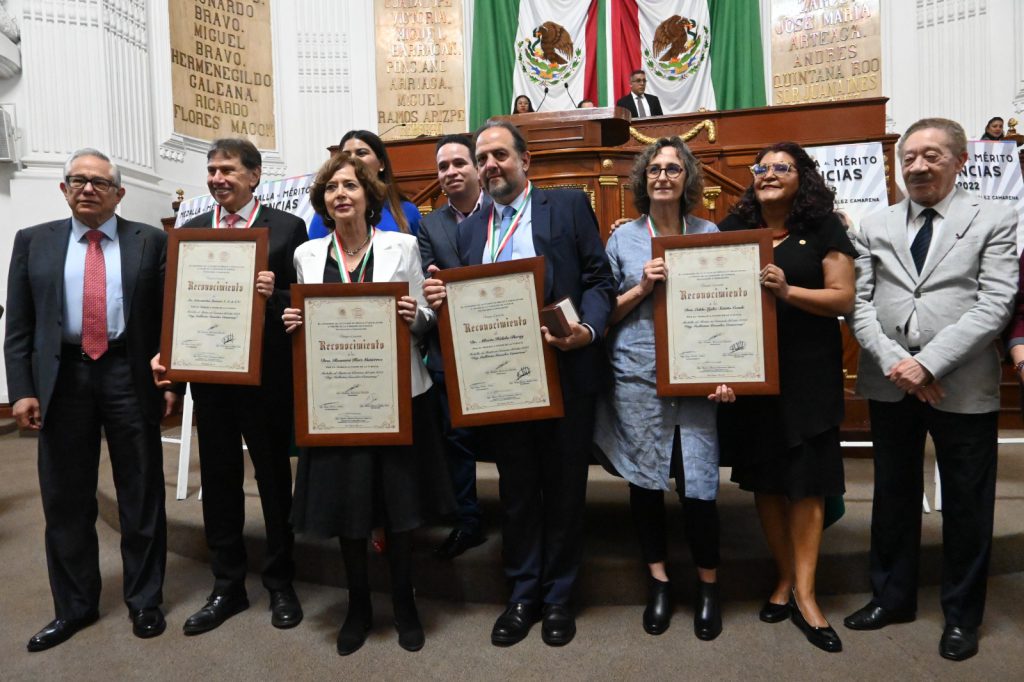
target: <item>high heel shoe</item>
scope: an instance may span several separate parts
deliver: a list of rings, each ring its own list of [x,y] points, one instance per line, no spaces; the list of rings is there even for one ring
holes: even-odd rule
[[[372,606],[369,589],[350,589],[348,611],[343,625],[338,634],[337,641],[337,648],[338,654],[343,656],[352,654],[360,648],[365,642],[372,623]]]
[[[665,632],[669,627],[672,613],[671,584],[667,581],[661,581],[649,576],[648,581],[648,595],[647,604],[643,614],[643,626],[646,633],[653,635],[659,635]]]
[[[722,631],[721,608],[718,583],[709,583],[698,580],[697,589],[697,597],[694,616],[694,632],[697,638],[706,641],[714,640]]]
[[[811,626],[804,617],[795,599],[791,597],[790,604],[792,622],[804,633],[807,640],[813,645],[827,652],[834,653],[842,651],[842,643],[836,631],[829,625],[822,627]]]
[[[412,587],[398,590],[393,593],[394,624],[398,634],[399,645],[404,649],[411,652],[419,651],[424,646],[425,636],[415,603],[414,593]]]

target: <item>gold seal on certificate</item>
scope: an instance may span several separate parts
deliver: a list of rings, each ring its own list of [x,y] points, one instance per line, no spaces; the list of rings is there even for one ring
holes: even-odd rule
[[[666,283],[656,289],[655,312],[658,395],[708,395],[717,385],[728,384],[739,394],[772,394],[778,392],[777,349],[774,298],[760,287],[759,274],[764,264],[770,261],[772,245],[770,232],[765,229],[657,238],[652,242],[652,256],[664,258],[667,277]]]
[[[470,426],[560,417],[563,413],[561,391],[554,354],[540,333],[540,294],[544,273],[543,257],[441,271],[437,277],[445,282],[447,292],[439,323],[452,422],[453,426]]]
[[[302,445],[398,445],[411,443],[411,388],[409,327],[400,320],[397,310],[398,298],[408,294],[408,283],[365,283],[358,284],[292,285],[292,304],[303,311],[303,323],[294,336],[296,411],[296,443]]]
[[[161,356],[168,369],[167,377],[174,381],[247,384],[254,385],[260,383],[260,363],[265,305],[255,288],[256,273],[267,268],[268,233],[265,228],[246,230],[182,229],[171,231],[168,247]]]

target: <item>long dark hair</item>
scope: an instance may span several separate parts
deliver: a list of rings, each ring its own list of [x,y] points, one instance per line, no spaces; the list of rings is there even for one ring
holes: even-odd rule
[[[343,147],[346,141],[354,138],[363,142],[369,146],[377,157],[382,167],[378,178],[385,184],[387,191],[384,203],[389,209],[400,231],[404,233],[410,233],[410,227],[402,207],[402,202],[406,199],[399,190],[395,182],[391,163],[384,144],[380,137],[370,131],[357,129],[348,131],[341,139],[339,146]]]
[[[532,104],[532,100],[526,95],[518,95],[514,100],[511,114],[517,114],[517,106],[520,99],[525,99],[528,104],[528,109],[527,113],[534,112],[534,108]]]
[[[828,187],[814,162],[800,145],[794,142],[785,141],[776,143],[760,151],[756,157],[755,163],[759,163],[767,154],[777,152],[786,153],[794,159],[799,179],[798,188],[788,216],[785,221],[786,227],[793,231],[808,230],[823,218],[834,212],[834,191]],[[753,181],[730,212],[751,229],[764,225],[759,203],[754,192],[754,183]]]

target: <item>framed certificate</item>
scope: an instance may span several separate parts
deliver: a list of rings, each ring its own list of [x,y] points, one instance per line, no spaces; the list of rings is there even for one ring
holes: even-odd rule
[[[452,425],[458,427],[558,418],[564,415],[555,351],[542,339],[540,309],[543,303],[544,257],[536,257],[489,264],[444,270],[434,275],[445,283],[447,294],[440,312],[439,327]]]
[[[708,396],[719,384],[728,384],[738,394],[779,394],[775,297],[760,286],[759,273],[772,259],[773,250],[771,230],[744,230],[731,232],[659,237],[652,240],[652,256],[665,258],[667,281],[655,288],[654,311],[657,394],[661,396]]]
[[[266,228],[234,229],[189,228],[172,230],[169,234],[160,349],[162,362],[167,369],[166,377],[172,381],[185,382],[257,385],[261,382],[261,361],[266,300],[256,292],[256,274],[267,269],[269,232]]]
[[[411,369],[409,327],[398,315],[398,299],[410,292],[406,282],[291,285],[292,306],[302,310],[303,323],[292,335],[296,443],[301,446],[407,445],[412,443]]]

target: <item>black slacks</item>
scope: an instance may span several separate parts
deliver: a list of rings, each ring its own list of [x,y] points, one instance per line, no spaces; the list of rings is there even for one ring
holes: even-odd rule
[[[594,414],[594,399],[590,396],[578,396],[565,403],[565,416],[561,419],[498,425],[482,429],[481,436],[487,451],[495,455],[499,476],[499,494],[503,509],[503,562],[510,589],[510,601],[534,605],[568,604],[581,561],[585,501]]]
[[[98,516],[97,491],[101,431],[106,436],[117,498],[120,525],[124,600],[129,609],[153,608],[161,603],[166,560],[165,488],[159,424],[145,420],[124,348],[112,349],[97,361],[83,360],[79,353],[63,353],[55,389],[39,439],[38,469],[45,522],[45,548],[56,617],[64,619],[83,618],[97,612],[101,586],[98,541],[95,525]]]
[[[871,579],[874,603],[886,609],[904,612],[916,612],[923,486],[923,457],[926,433],[932,434],[941,481],[943,501],[943,560],[940,598],[947,624],[963,627],[976,627],[982,622],[992,541],[997,459],[998,413],[958,414],[940,411],[910,395],[896,403],[869,401],[874,448],[875,478],[871,533]]]
[[[244,470],[242,443],[243,437],[254,469],[266,530],[266,553],[261,572],[264,586],[272,591],[290,586],[294,575],[293,551],[294,537],[290,521],[292,497],[292,485],[289,455],[293,417],[289,387],[287,391],[262,387],[207,384],[192,384],[198,434],[203,497],[202,504],[206,538],[210,550],[215,593],[244,592],[247,563],[243,536],[245,499],[243,490]]]

